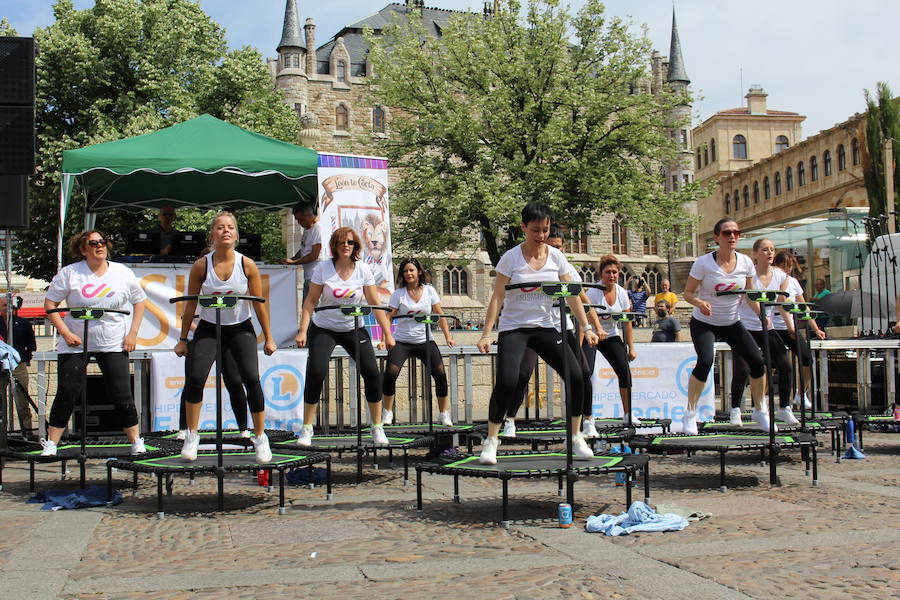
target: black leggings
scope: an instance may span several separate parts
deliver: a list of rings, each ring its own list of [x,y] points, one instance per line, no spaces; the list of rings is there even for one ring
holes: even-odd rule
[[[764,362],[760,350],[752,336],[746,330],[740,321],[724,326],[713,325],[691,318],[689,325],[693,343],[697,356],[697,362],[692,372],[692,376],[702,382],[706,381],[713,364],[715,355],[714,344],[717,338],[727,343],[734,354],[747,362],[751,378],[758,378],[763,376],[765,372]]]
[[[628,359],[627,348],[624,341],[619,335],[604,338],[595,348],[584,343],[582,349],[586,356],[592,372],[595,364],[597,350],[601,353],[613,369],[618,377],[618,388],[631,389],[632,385],[632,378]]]
[[[508,407],[506,416],[511,419],[515,418],[525,399],[529,383],[538,363],[538,354],[531,348],[526,348],[519,369],[518,377],[512,401]],[[582,415],[591,415],[591,371],[584,353],[578,352],[576,336],[570,329],[567,333],[569,344],[575,354],[579,359],[584,385],[583,393],[585,397],[582,404]],[[497,392],[495,387],[492,397]]]
[[[247,395],[239,373],[238,366],[233,354],[228,347],[223,347],[223,367],[221,371],[224,386],[228,392],[230,404],[236,421],[237,429],[242,430],[248,430],[248,404]],[[187,429],[184,394],[182,394],[180,401],[179,430]],[[186,359],[185,372],[190,372],[193,353],[189,350]]]
[[[522,328],[499,333],[498,339],[497,362],[497,381],[491,396],[489,408],[489,422],[496,424],[502,423],[513,401],[519,377],[519,373],[526,348],[532,348],[558,373],[563,373],[564,360],[569,361],[570,368],[568,388],[572,393],[568,398],[569,407],[573,416],[590,413],[590,403],[585,413],[583,410],[584,394],[584,376],[573,368],[578,362],[570,344],[560,345],[560,334],[553,329],[547,328]]]
[[[396,384],[401,368],[410,356],[420,359],[424,364],[426,360],[426,343],[409,343],[397,341],[395,346],[388,351],[387,362],[383,377],[382,391],[385,396],[393,396],[396,392]],[[430,355],[431,367],[431,375],[435,382],[436,393],[437,397],[446,397],[448,393],[448,383],[440,352],[436,343],[432,340],[427,343],[427,350]]]
[[[808,344],[798,344],[798,340],[795,332],[795,337],[791,337],[786,330],[778,330],[779,333],[788,349],[796,356],[797,356],[802,366],[807,367],[811,366],[812,360],[811,351]],[[807,337],[813,333],[810,328],[806,333]]]
[[[768,348],[772,367],[778,371],[778,383],[780,403],[779,407],[784,408],[791,404],[792,372],[791,362],[781,336],[774,330],[768,330]],[[744,359],[733,353],[732,357],[733,365],[733,374],[731,388],[731,408],[740,408],[743,394],[749,375],[749,367]],[[748,331],[761,350],[764,338],[762,331]]]
[[[221,326],[221,340],[223,355],[222,372],[228,371],[229,375],[222,377],[226,381],[239,382],[246,387],[246,399],[251,413],[259,413],[265,410],[265,402],[259,376],[256,334],[249,319],[238,324]],[[216,355],[215,325],[201,319],[189,348],[190,359],[185,362],[186,379],[183,394],[184,402],[194,404],[202,402],[203,390]],[[246,410],[242,407],[235,411],[236,415]],[[235,408],[235,400],[233,395],[231,407]],[[238,398],[242,395],[235,390]]]
[[[305,404],[317,404],[320,398],[324,380],[328,375],[328,367],[332,351],[336,345],[340,345],[351,357],[355,357],[355,346],[359,343],[360,355],[360,363],[357,367],[365,384],[365,394],[367,403],[375,403],[381,401],[381,375],[378,369],[374,351],[368,331],[364,328],[343,332],[318,327],[310,322],[308,336],[308,346],[309,350],[304,397]]]
[[[124,429],[137,425],[138,419],[132,395],[128,353],[123,352],[90,352],[90,356],[96,359],[102,373],[106,394],[106,400],[114,404],[120,425]],[[65,428],[73,411],[76,401],[80,400],[86,367],[82,352],[59,354],[58,359],[58,387],[49,418],[49,424],[54,427]]]

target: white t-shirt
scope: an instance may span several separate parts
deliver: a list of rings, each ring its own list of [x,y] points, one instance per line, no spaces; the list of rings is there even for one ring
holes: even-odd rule
[[[605,291],[595,288],[591,288],[586,291],[591,304],[598,305],[606,305],[607,309],[595,309],[600,319],[601,325],[607,337],[621,336],[620,324],[609,316],[611,313],[628,312],[631,307],[631,302],[626,289],[615,283],[615,301],[611,304],[608,303],[605,296]]]
[[[107,271],[101,276],[95,275],[88,266],[87,261],[83,260],[62,268],[54,277],[46,293],[46,298],[54,302],[64,302],[70,308],[91,307],[130,310],[134,304],[146,300],[147,296],[132,271],[121,263],[109,262]],[[123,352],[123,343],[131,321],[130,316],[116,313],[105,313],[102,318],[88,321],[88,352]],[[84,336],[84,321],[75,319],[68,312],[63,320],[71,331],[80,337]],[[60,335],[57,347],[58,353],[79,353],[83,351],[83,346],[70,347]]]
[[[422,296],[418,302],[413,300],[405,286],[396,289],[392,294],[389,301],[389,306],[397,310],[397,315],[431,314],[433,305],[441,301],[433,286],[427,284],[422,287]],[[404,318],[396,320],[394,335],[395,340],[407,343],[419,344],[426,342],[426,324],[417,322],[412,318]]]
[[[742,253],[736,253],[736,266],[732,272],[726,273],[717,263],[714,257],[715,253],[709,253],[699,257],[694,263],[689,275],[700,282],[697,292],[698,298],[710,304],[712,312],[711,316],[703,315],[696,306],[691,316],[699,321],[718,326],[726,326],[739,321],[738,307],[742,300],[742,295],[737,295],[716,296],[717,291],[740,290],[745,288],[747,278],[754,276],[755,268],[751,259]]]
[[[334,262],[330,260],[320,261],[312,276],[312,283],[322,285],[323,289],[318,303],[319,307],[349,304],[360,305],[367,304],[363,291],[364,286],[375,285],[375,281],[370,267],[362,261],[357,261],[353,271],[348,279],[342,279],[335,269]],[[312,319],[313,323],[318,327],[335,331],[352,331],[355,317],[345,316],[337,309],[314,312]]]
[[[789,295],[781,300],[783,302],[792,302],[799,296],[804,295],[804,291],[802,286],[797,279],[792,276],[789,276],[779,269],[775,269],[775,271],[783,274],[786,278],[788,283],[786,289]],[[787,330],[787,326],[780,312],[776,312],[772,317],[773,329],[784,331]]]
[[[301,238],[301,256],[306,256],[312,252],[312,247],[317,244],[322,245],[321,234],[318,221],[309,228],[305,230]],[[320,261],[323,255],[320,248],[319,258],[303,265],[304,280],[311,280],[316,266]]]
[[[540,328],[555,329],[558,325],[558,308],[554,306],[553,300],[542,292],[539,285],[522,289],[507,290],[499,321],[499,332],[523,328]],[[569,274],[572,268],[561,251],[547,245],[548,254],[544,265],[539,269],[534,269],[528,265],[522,252],[521,244],[504,253],[497,265],[496,272],[509,278],[511,284],[531,282],[560,281],[562,276]]]
[[[750,331],[761,331],[762,329],[759,316],[753,311],[747,301],[743,300],[739,307],[739,317],[745,328]],[[758,275],[754,272],[753,279],[753,283],[754,289],[780,290],[786,278],[786,274],[781,270],[776,268],[771,268],[772,276],[768,285],[764,286],[759,279]],[[780,312],[773,306],[767,307],[767,317],[774,325],[773,314],[780,318]],[[785,301],[782,296],[778,296],[778,302]]]
[[[200,294],[205,295],[248,295],[248,279],[244,271],[244,257],[241,253],[235,252],[234,266],[231,275],[225,280],[221,280],[216,273],[213,264],[213,251],[204,256],[206,263],[206,276],[201,285]],[[237,305],[230,309],[221,309],[220,321],[221,325],[234,325],[250,319],[251,301],[243,300],[238,300]],[[201,320],[214,324],[216,320],[216,308],[201,308],[199,314]]]
[[[567,308],[566,315],[567,331],[570,332],[575,332],[576,330],[571,313]],[[572,267],[568,274],[570,276],[570,280],[576,282],[582,282],[582,279],[579,273]],[[561,331],[559,324],[558,307],[553,312],[555,319],[555,328],[557,331]]]

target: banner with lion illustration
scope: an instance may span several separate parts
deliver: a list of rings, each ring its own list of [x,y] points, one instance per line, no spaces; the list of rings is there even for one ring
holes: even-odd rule
[[[387,303],[394,289],[393,280],[388,185],[388,163],[386,159],[380,158],[319,153],[318,159],[319,203],[318,214],[322,237],[322,258],[330,258],[328,243],[331,233],[339,227],[348,226],[356,231],[363,243],[362,258],[372,269],[383,303]]]

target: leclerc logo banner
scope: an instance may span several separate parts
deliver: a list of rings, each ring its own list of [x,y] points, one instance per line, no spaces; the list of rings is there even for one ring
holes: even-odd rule
[[[261,352],[258,355],[260,379],[266,403],[266,428],[288,430],[298,433],[302,424],[305,372],[308,353],[306,349],[277,351],[270,357]],[[165,431],[179,429],[179,413],[184,381],[184,360],[170,351],[152,353],[151,364],[152,431]],[[213,366],[205,384],[200,429],[215,429],[215,366]],[[227,390],[223,385],[222,391],[223,405],[223,425],[225,429],[233,429],[237,426]],[[253,427],[248,411],[248,426]]]
[[[635,345],[637,359],[630,363],[633,384],[632,393],[633,415],[639,418],[672,419],[672,431],[681,431],[681,420],[687,405],[688,381],[697,358],[692,343],[640,343]],[[592,404],[594,417],[623,418],[623,413],[617,377],[603,356],[598,351],[592,381]],[[715,413],[713,375],[711,371],[697,408],[699,421],[711,421]]]

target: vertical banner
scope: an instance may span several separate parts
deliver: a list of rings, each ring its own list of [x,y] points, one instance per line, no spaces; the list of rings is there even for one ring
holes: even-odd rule
[[[672,419],[672,431],[681,431],[681,420],[687,405],[688,380],[696,362],[696,356],[692,343],[645,343],[636,345],[637,359],[630,363],[633,384],[632,393],[633,415],[640,418]],[[624,417],[617,378],[613,370],[598,351],[592,378],[592,404],[594,417],[619,418]],[[712,371],[697,406],[697,417],[699,421],[712,421],[715,413],[714,380]]]
[[[266,428],[299,432],[303,417],[303,394],[308,353],[304,350],[277,351],[270,357],[261,352],[258,356],[260,380],[265,398]],[[152,431],[179,430],[180,402],[184,384],[184,359],[177,356],[172,352],[153,352],[151,359]],[[205,384],[200,424],[200,429],[215,429],[216,421],[215,398],[215,366],[213,366]],[[223,387],[223,428],[232,429],[237,426],[227,390]],[[248,414],[248,423],[252,428],[252,421]]]
[[[170,304],[169,298],[186,295],[190,265],[156,265],[147,263],[130,265],[148,297],[146,304],[146,311],[139,331],[137,349],[158,349],[173,348],[180,337],[181,319],[184,303]],[[279,347],[293,344],[297,331],[298,316],[297,297],[297,269],[291,266],[259,265],[263,291],[267,306],[273,339]],[[251,310],[251,316],[260,346],[264,341],[256,316],[255,310]]]

